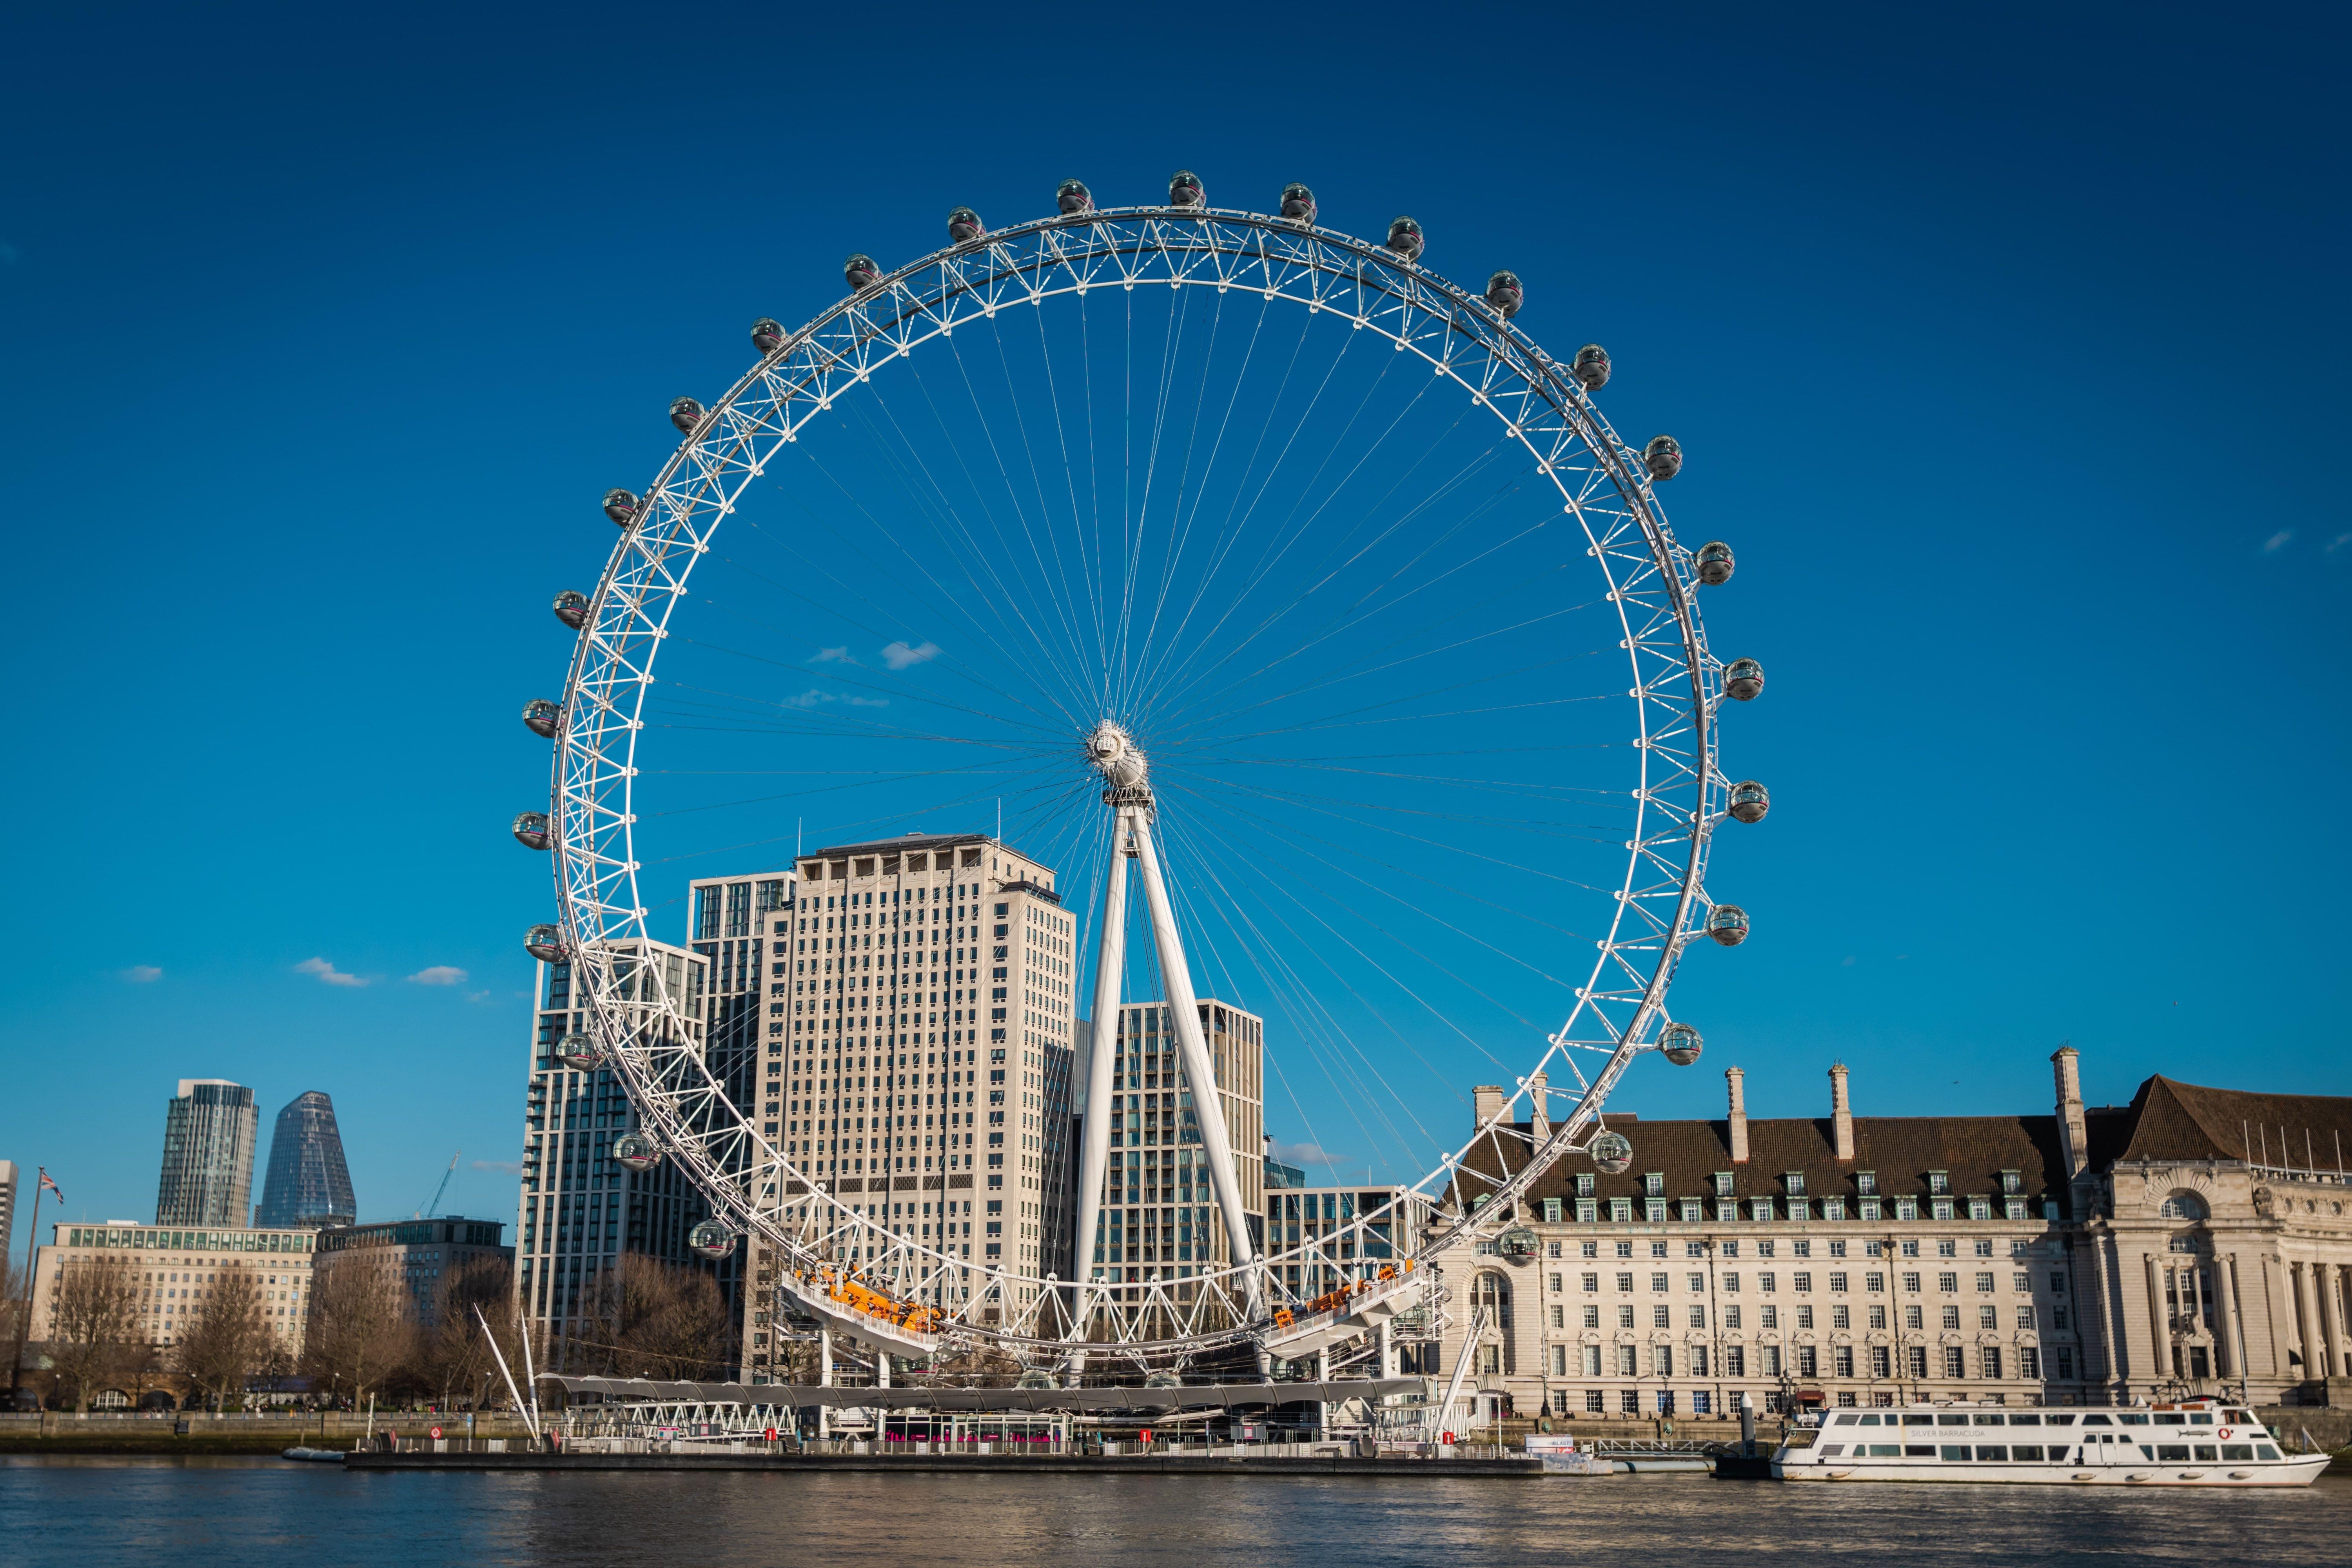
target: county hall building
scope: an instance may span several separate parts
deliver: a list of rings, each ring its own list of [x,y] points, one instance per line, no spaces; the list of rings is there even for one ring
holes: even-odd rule
[[[1574,1155],[1538,1177],[1509,1225],[1465,1263],[1448,1262],[1444,1370],[1453,1372],[1475,1321],[1469,1388],[1498,1395],[1517,1416],[1725,1415],[1748,1392],[1759,1408],[1885,1405],[1924,1400],[2026,1405],[2105,1404],[2225,1389],[2257,1405],[2352,1401],[2352,1335],[2347,1334],[2352,1193],[2340,1148],[2352,1128],[2352,1099],[2220,1090],[2151,1077],[2127,1107],[2084,1107],[2075,1051],[2060,1049],[2052,1112],[2020,1116],[1855,1117],[1843,1066],[1832,1067],[1827,1117],[1750,1121],[1734,1067],[1725,1120],[1647,1122],[1612,1111],[1606,1121],[1633,1143],[1632,1168],[1612,1176]],[[1551,1131],[1542,1121],[1504,1125],[1464,1167],[1507,1165]],[[1501,1112],[1500,1089],[1477,1090],[1480,1124]],[[1478,1180],[1464,1174],[1454,1201],[1486,1202]]]

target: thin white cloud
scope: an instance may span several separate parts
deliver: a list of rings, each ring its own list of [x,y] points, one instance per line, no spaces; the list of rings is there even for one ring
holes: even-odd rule
[[[406,977],[409,982],[430,986],[452,986],[465,984],[469,978],[468,972],[462,968],[450,965],[436,965],[427,967]]]
[[[853,664],[856,663],[846,646],[835,647],[820,648],[814,656],[814,661],[819,663],[840,662]]]
[[[2325,552],[2332,553],[2352,541],[2352,532],[2346,532],[2336,536],[2325,548]]]
[[[324,984],[335,986],[357,988],[371,984],[368,979],[336,969],[332,963],[322,957],[314,956],[293,966],[296,972],[314,975]]]
[[[519,1175],[521,1168],[520,1162],[499,1162],[477,1160],[471,1163],[471,1168],[478,1171],[498,1172],[512,1175]]]
[[[941,651],[936,644],[927,641],[919,646],[911,647],[904,641],[895,641],[881,649],[881,656],[887,668],[896,671],[936,658]]]
[[[155,983],[163,978],[164,972],[161,967],[142,964],[130,967],[121,972],[122,978],[133,984],[143,984]]]
[[[842,703],[851,706],[878,708],[889,705],[887,699],[840,694],[820,689],[813,688],[795,696],[784,699],[782,705],[793,708],[809,709],[826,704]]]
[[[2294,531],[2290,529],[2283,529],[2273,535],[2264,542],[2263,549],[2265,553],[2275,552],[2291,542],[2294,537]]]
[[[1340,1157],[1324,1151],[1318,1145],[1312,1142],[1291,1144],[1276,1142],[1270,1146],[1270,1155],[1280,1163],[1304,1167],[1315,1166],[1330,1167],[1339,1164]]]

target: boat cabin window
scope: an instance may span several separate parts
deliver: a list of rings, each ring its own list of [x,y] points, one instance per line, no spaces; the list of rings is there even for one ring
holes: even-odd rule
[[[2190,1413],[2189,1421],[2191,1425],[2206,1426],[2214,1425],[2214,1417],[2210,1412],[2201,1411]]]
[[[2264,1460],[2274,1461],[2280,1459],[2280,1452],[2269,1444],[2257,1444],[2258,1457]]]
[[[2107,1416],[2101,1415],[2089,1415],[2083,1417],[2084,1426],[2108,1426],[2112,1424]]]
[[[1934,1425],[1934,1416],[1924,1414],[1905,1414],[1902,1418],[1903,1425],[1906,1426],[1927,1426]]]
[[[2253,1415],[2250,1410],[2237,1409],[2224,1412],[2224,1417],[2229,1423],[2252,1425],[2257,1424]]]
[[[2042,1416],[2037,1413],[2029,1414],[2012,1414],[2008,1416],[2008,1425],[2014,1426],[2037,1426],[2042,1425]]]
[[[2045,1416],[2046,1424],[2054,1426],[2071,1426],[2075,1423],[2076,1417],[2071,1415],[2053,1415]]]
[[[2155,1424],[2164,1426],[2181,1426],[2187,1424],[2187,1418],[2184,1415],[2177,1413],[2159,1413],[2154,1416]]]
[[[1969,1423],[1969,1415],[1963,1414],[1939,1414],[1936,1418],[1937,1426],[1967,1426]]]
[[[2150,1417],[2144,1414],[2118,1414],[2116,1419],[2118,1424],[2124,1426],[2147,1426],[2150,1424]]]

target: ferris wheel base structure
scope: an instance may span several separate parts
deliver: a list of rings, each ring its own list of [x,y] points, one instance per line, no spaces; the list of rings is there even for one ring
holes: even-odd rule
[[[563,700],[530,703],[524,722],[556,743],[551,809],[515,819],[517,840],[553,853],[560,921],[531,930],[530,951],[572,962],[596,1058],[614,1067],[641,1118],[631,1157],[673,1159],[713,1209],[694,1244],[714,1258],[755,1234],[773,1262],[780,1304],[893,1355],[933,1360],[965,1347],[1005,1351],[1041,1377],[1092,1366],[1163,1375],[1223,1355],[1296,1358],[1386,1330],[1416,1307],[1433,1331],[1446,1303],[1442,1262],[1488,1243],[1511,1257],[1524,1194],[1545,1170],[1572,1153],[1622,1171],[1633,1151],[1602,1120],[1608,1096],[1643,1053],[1689,1066],[1701,1051],[1697,1030],[1667,1016],[1666,993],[1687,948],[1701,936],[1730,948],[1748,934],[1746,911],[1706,892],[1707,853],[1719,823],[1760,821],[1769,805],[1762,784],[1728,777],[1718,763],[1718,710],[1762,692],[1761,666],[1709,651],[1697,600],[1734,574],[1728,546],[1676,542],[1654,490],[1685,470],[1681,444],[1662,435],[1637,447],[1617,436],[1591,401],[1612,370],[1599,344],[1557,361],[1516,325],[1527,289],[1507,270],[1469,292],[1424,267],[1421,226],[1400,217],[1381,245],[1323,227],[1306,186],[1286,187],[1276,215],[1207,208],[1198,179],[1181,174],[1163,205],[1097,210],[1083,184],[1064,182],[1054,216],[994,232],[958,207],[946,248],[891,271],[856,255],[844,270],[852,293],[795,331],[762,317],[751,333],[760,360],[713,405],[677,398],[669,416],[684,439],[646,493],[609,490],[603,510],[622,533],[593,595],[559,595],[556,616],[578,633]],[[1107,1115],[1088,1115],[1070,1279],[1021,1277],[905,1233],[835,1197],[819,1173],[714,1079],[671,980],[631,956],[651,940],[640,869],[641,784],[664,773],[639,754],[655,668],[719,527],[821,415],[963,329],[985,334],[1000,316],[1144,289],[1211,300],[1228,294],[1357,333],[1479,413],[1601,580],[1589,593],[1627,663],[1633,734],[1599,749],[1629,761],[1626,857],[1596,925],[1590,968],[1566,1018],[1460,1142],[1405,1190],[1430,1221],[1407,1232],[1402,1198],[1385,1219],[1391,1265],[1311,1240],[1254,1247],[1155,838],[1160,811],[1120,707],[1108,706],[1076,739],[1113,823],[1093,999],[1098,1030],[1121,1011],[1127,858],[1141,859],[1157,954],[1227,1244],[1224,1263],[1140,1281],[1094,1277],[1107,1161]],[[1108,1051],[1093,1058],[1089,1107],[1109,1101]]]

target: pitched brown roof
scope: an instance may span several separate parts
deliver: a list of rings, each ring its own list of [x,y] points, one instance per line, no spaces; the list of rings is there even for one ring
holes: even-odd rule
[[[2224,1160],[2329,1170],[2352,1166],[2352,1098],[2277,1094],[2206,1088],[2156,1076],[2143,1082],[2129,1110],[2130,1126],[2127,1141],[2113,1158],[2128,1161]]]
[[[1714,1173],[1733,1172],[1733,1196],[1785,1198],[1788,1173],[1802,1173],[1808,1197],[1854,1196],[1857,1172],[1873,1172],[1880,1195],[1928,1195],[1930,1172],[1945,1171],[1952,1195],[2001,1195],[2003,1172],[2016,1171],[2028,1200],[2058,1195],[2064,1184],[2055,1117],[1857,1117],[1854,1121],[1855,1159],[1842,1163],[1835,1158],[1833,1124],[1827,1119],[1751,1119],[1748,1123],[1749,1160],[1737,1165],[1730,1158],[1728,1122],[1721,1121],[1642,1121],[1634,1116],[1612,1111],[1605,1120],[1633,1144],[1633,1167],[1619,1175],[1598,1174],[1582,1160],[1562,1162],[1537,1179],[1529,1195],[1573,1200],[1577,1174],[1595,1174],[1594,1196],[1642,1197],[1645,1173],[1662,1173],[1665,1197],[1715,1196]],[[1524,1139],[1490,1139],[1473,1152],[1460,1184],[1473,1199],[1488,1184],[1472,1173],[1516,1169],[1528,1152]]]

